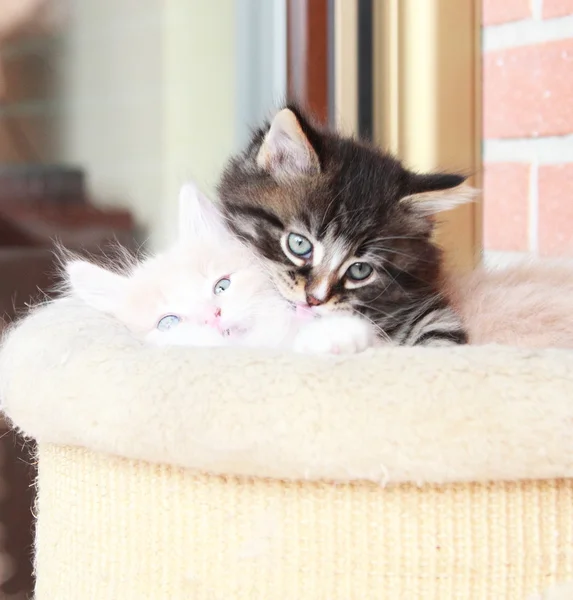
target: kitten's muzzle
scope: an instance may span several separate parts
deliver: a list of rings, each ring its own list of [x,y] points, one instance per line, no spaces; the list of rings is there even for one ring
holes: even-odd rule
[[[323,304],[324,300],[319,299],[314,296],[311,294],[306,294],[306,301],[309,306],[319,306]]]
[[[332,285],[328,275],[320,275],[322,276],[313,277],[305,283],[305,296],[307,304],[314,307],[325,304],[332,298]]]

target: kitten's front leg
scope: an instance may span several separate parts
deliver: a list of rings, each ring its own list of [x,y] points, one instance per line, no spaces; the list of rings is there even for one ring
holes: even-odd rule
[[[438,306],[435,310],[424,313],[418,318],[414,318],[408,325],[408,331],[402,341],[402,345],[437,346],[445,346],[462,345],[468,343],[468,337],[463,323],[459,315],[450,306]]]
[[[444,337],[436,337],[428,340],[421,344],[416,344],[426,347],[449,347],[463,345],[467,343],[466,341],[459,341],[459,339],[451,339]]]
[[[334,315],[315,319],[302,326],[295,338],[293,347],[296,352],[311,354],[349,354],[361,352],[379,343],[374,327],[366,320],[358,316],[348,315]]]

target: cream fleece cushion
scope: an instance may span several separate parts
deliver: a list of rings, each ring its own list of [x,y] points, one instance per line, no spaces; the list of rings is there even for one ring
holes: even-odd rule
[[[569,477],[573,475],[573,352],[555,350],[531,351],[499,347],[420,348],[384,348],[349,357],[315,357],[262,350],[225,349],[161,348],[143,345],[117,322],[75,301],[61,300],[41,307],[8,332],[0,352],[0,395],[4,412],[24,434],[46,444],[73,445],[120,456],[193,468],[205,472],[290,479],[432,483]]]
[[[157,348],[141,344],[113,320],[80,304],[64,300],[41,307],[6,334],[0,353],[0,394],[5,412],[21,431],[39,442],[38,519],[36,547],[37,599],[119,598],[123,600],[211,598],[283,600],[414,598],[570,598],[572,577],[573,467],[573,353],[562,350],[528,351],[497,347],[465,347],[452,349],[386,348],[351,357],[311,357],[286,353],[223,349]]]

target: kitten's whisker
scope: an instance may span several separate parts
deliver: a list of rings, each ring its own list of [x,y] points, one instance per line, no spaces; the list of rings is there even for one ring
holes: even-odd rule
[[[383,249],[384,256],[380,257],[371,257],[368,255],[365,256],[374,264],[377,260],[379,265],[382,263],[396,267],[399,271],[408,272],[401,266],[396,264],[392,259],[391,254],[395,254],[397,258],[403,256],[410,259],[415,263],[430,264],[434,262],[428,259],[423,259],[404,253]]]
[[[432,284],[428,281],[403,268],[393,263],[389,263],[391,265],[401,272],[406,274],[410,277],[420,282],[429,286]]]
[[[373,238],[367,242],[369,243],[376,244],[376,243],[394,240],[421,240],[426,239],[422,236],[390,236],[386,237]]]
[[[396,277],[392,275],[384,265],[385,264],[379,264],[380,268],[384,271],[394,284],[396,284],[401,290],[405,292],[404,288],[397,282]],[[384,289],[382,293],[388,288],[388,284],[385,289]]]
[[[388,254],[394,254],[406,257],[418,262],[431,263],[433,261],[419,257],[420,256],[414,256],[408,253],[397,250],[389,247],[381,246],[370,247],[371,250],[377,250],[381,252],[384,252]]]

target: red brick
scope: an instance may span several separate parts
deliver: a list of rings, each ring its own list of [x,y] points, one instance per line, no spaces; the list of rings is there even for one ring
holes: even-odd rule
[[[484,245],[486,250],[505,251],[523,251],[528,249],[528,203],[530,166],[522,163],[487,163],[484,168]]]
[[[570,15],[573,14],[573,0],[544,0],[543,4],[542,13],[543,18],[546,19]]]
[[[539,167],[539,252],[544,256],[560,256],[573,257],[573,163],[557,165],[543,165]]]
[[[573,133],[573,38],[554,42],[489,52],[484,57],[483,87],[484,133],[486,138],[533,137]]]
[[[483,0],[482,5],[482,24],[486,26],[525,19],[531,16],[531,11],[530,0]]]

